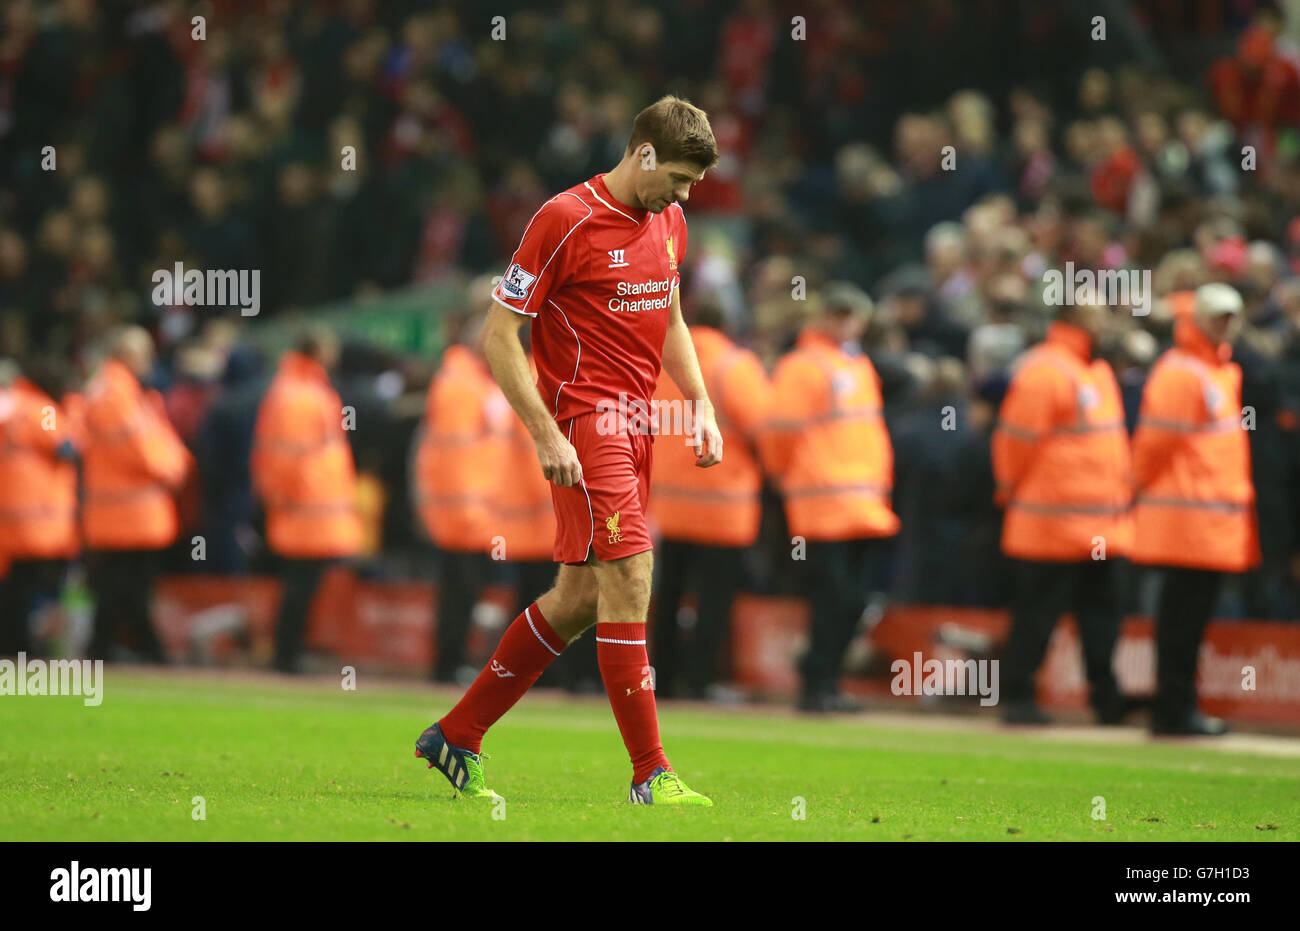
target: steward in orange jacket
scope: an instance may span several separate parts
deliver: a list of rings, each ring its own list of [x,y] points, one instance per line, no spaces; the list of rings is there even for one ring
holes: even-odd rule
[[[828,284],[821,294],[819,312],[799,335],[796,348],[779,362],[773,377],[767,427],[760,444],[764,464],[782,491],[789,530],[806,569],[804,580],[812,614],[810,648],[802,663],[803,690],[799,704],[806,711],[834,711],[853,704],[837,691],[845,654],[884,560],[882,539],[896,535],[900,524],[892,510],[893,450],[884,421],[879,379],[871,362],[861,351],[860,339],[874,308],[869,297],[851,284]]]
[[[812,541],[832,541],[895,536],[901,524],[891,509],[893,478],[893,449],[884,421],[879,379],[870,360],[864,354],[852,355],[820,326],[809,325],[800,334],[796,348],[780,361],[773,376],[768,422],[761,446],[765,465],[778,482],[783,496],[790,534]]]
[[[416,453],[416,495],[425,528],[438,548],[450,551],[488,553],[494,536],[501,536],[494,505],[506,469],[508,414],[513,414],[497,388],[484,359],[468,345],[449,345],[429,388],[422,435]],[[514,540],[506,538],[507,553]]]
[[[143,388],[139,380],[153,368],[153,342],[142,328],[128,327],[114,335],[111,354],[85,389],[84,497],[83,518],[89,583],[96,600],[96,614],[90,651],[97,658],[107,658],[119,627],[130,630],[136,653],[152,663],[166,660],[149,618],[152,584],[161,566],[161,551],[176,540],[180,528],[173,494],[180,488],[193,464],[191,456],[164,413],[161,395]]]
[[[68,414],[43,389],[24,377],[17,378],[6,398],[0,401],[0,547],[16,560],[69,559],[77,554],[79,547],[77,508],[76,441]]]
[[[1119,389],[1109,363],[1093,356],[1095,341],[1109,323],[1110,312],[1105,306],[1062,306],[1043,343],[1021,356],[1002,405],[991,445],[998,501],[1006,507],[1001,549],[1014,560],[1012,622],[1002,661],[1003,718],[1011,724],[1049,723],[1035,704],[1035,676],[1061,612],[1072,609],[1081,635],[1092,708],[1101,724],[1121,724],[1127,710],[1111,666],[1120,617],[1113,560],[1127,551],[1132,536],[1128,515],[1131,491],[1129,444]]]
[[[1027,560],[1073,562],[1126,555],[1132,541],[1132,526],[1129,518],[1131,473],[1129,444],[1118,385],[1108,361],[1092,357],[1093,336],[1086,327],[1059,320],[1051,325],[1044,342],[1020,358],[1000,412],[992,446],[998,502],[1006,507],[1001,545],[1006,556]]]
[[[556,524],[550,484],[539,469],[500,469],[497,474],[492,497],[490,530],[493,536],[500,536],[504,544],[503,555],[508,562],[543,563],[547,566],[545,585],[549,585],[554,576],[554,543]],[[535,441],[493,380],[487,404],[489,421],[495,424],[502,423],[505,436],[505,464],[527,462],[529,455],[535,455]],[[536,591],[524,607],[536,598]]]
[[[434,682],[454,682],[458,668],[466,664],[466,645],[474,609],[488,581],[493,547],[506,560],[541,545],[541,541],[516,539],[514,535],[527,529],[501,519],[501,482],[520,480],[521,468],[510,469],[510,420],[515,415],[494,381],[481,351],[480,336],[484,314],[476,313],[452,321],[452,340],[429,387],[423,431],[415,456],[416,497],[425,526],[439,553],[439,590],[434,627]],[[552,552],[554,533],[544,541]]]
[[[1212,284],[1198,288],[1193,309],[1175,316],[1175,345],[1160,357],[1146,382],[1133,451],[1136,489],[1133,561],[1160,567],[1163,581],[1156,621],[1157,690],[1152,729],[1159,734],[1220,734],[1228,730],[1223,721],[1202,715],[1196,708],[1195,678],[1200,642],[1216,602],[1223,572],[1242,572],[1260,561],[1249,443],[1242,426],[1240,366],[1230,361],[1230,340],[1243,306],[1239,294],[1228,285]]]
[[[86,546],[98,550],[159,550],[174,542],[180,530],[173,494],[180,487],[193,463],[190,455],[164,413],[160,394],[142,389],[136,374],[116,358],[109,358],[87,387],[85,412],[87,433],[84,457],[85,500],[83,518]]]
[[[357,509],[357,482],[352,453],[344,426],[344,408],[328,377],[339,355],[338,338],[328,329],[315,326],[301,337],[295,350],[286,353],[260,407],[254,433],[251,472],[254,487],[264,501],[269,548],[284,559],[284,591],[277,619],[274,668],[285,673],[298,672],[310,609],[324,571],[332,561],[357,554],[363,535]]]
[[[53,383],[57,374],[46,366],[38,373],[29,364],[26,377],[17,377],[9,390],[0,392],[0,553],[10,561],[9,575],[0,583],[0,655],[33,651],[28,621],[36,597],[56,595],[67,560],[76,555],[79,545],[76,510],[77,498],[76,449],[70,419],[50,395],[62,396],[62,387]]]
[[[700,310],[695,319],[707,318],[711,325],[695,324],[690,332],[728,453],[723,463],[708,469],[697,468],[695,451],[677,431],[690,424],[683,396],[665,372],[661,372],[656,393],[660,438],[656,443],[650,500],[655,522],[664,539],[720,547],[745,547],[754,544],[759,532],[762,477],[756,445],[767,421],[770,385],[756,354],[733,343],[722,330],[721,314]]]
[[[756,354],[735,344],[723,331],[725,320],[720,309],[706,304],[698,307],[690,333],[727,454],[722,463],[707,469],[698,468],[696,450],[687,441],[694,420],[685,398],[666,372],[661,372],[655,396],[657,436],[651,482],[650,507],[653,521],[663,538],[657,555],[660,571],[653,629],[657,690],[700,700],[718,682],[721,648],[729,638],[732,604],[743,579],[743,549],[756,542],[760,522],[762,477],[756,446],[767,416],[769,383]],[[681,598],[689,588],[697,592],[697,615],[690,646],[682,663],[677,620]]]
[[[276,554],[295,559],[330,559],[355,555],[361,541],[361,528],[356,509],[356,477],[354,463],[343,422],[343,404],[331,384],[327,368],[333,359],[314,356],[300,349],[286,353],[259,409],[251,461],[252,481],[265,502],[268,544]]]

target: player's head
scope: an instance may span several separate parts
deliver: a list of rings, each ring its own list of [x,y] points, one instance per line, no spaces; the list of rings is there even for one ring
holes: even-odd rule
[[[645,208],[655,213],[661,212],[674,202],[687,202],[692,185],[703,178],[705,171],[715,165],[719,158],[716,141],[707,116],[704,111],[683,99],[671,95],[664,97],[642,110],[635,118],[631,137],[625,153],[625,161],[632,160],[635,169],[631,174],[638,199]]]

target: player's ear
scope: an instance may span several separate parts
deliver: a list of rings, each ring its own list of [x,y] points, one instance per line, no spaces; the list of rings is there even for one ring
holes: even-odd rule
[[[645,171],[653,171],[657,168],[655,148],[652,143],[647,142],[641,146],[639,154],[641,168]]]

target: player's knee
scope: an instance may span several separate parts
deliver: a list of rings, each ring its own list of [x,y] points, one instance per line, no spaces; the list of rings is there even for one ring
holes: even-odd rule
[[[594,589],[590,591],[583,591],[576,599],[573,610],[576,621],[584,622],[588,627],[596,621],[599,600],[598,591]]]
[[[600,612],[607,620],[644,621],[648,610],[651,593],[651,580],[649,571],[640,571],[634,567],[628,566],[626,570],[606,577],[601,595]]]
[[[593,585],[556,586],[537,600],[538,607],[552,628],[567,641],[575,637],[595,622],[598,603],[598,589]]]

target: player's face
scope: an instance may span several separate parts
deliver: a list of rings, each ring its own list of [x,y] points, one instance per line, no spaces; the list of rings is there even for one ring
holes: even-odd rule
[[[638,193],[645,208],[658,215],[673,202],[684,203],[688,200],[692,186],[704,177],[704,170],[688,162],[667,162],[658,164],[656,170],[642,173],[645,190]]]

